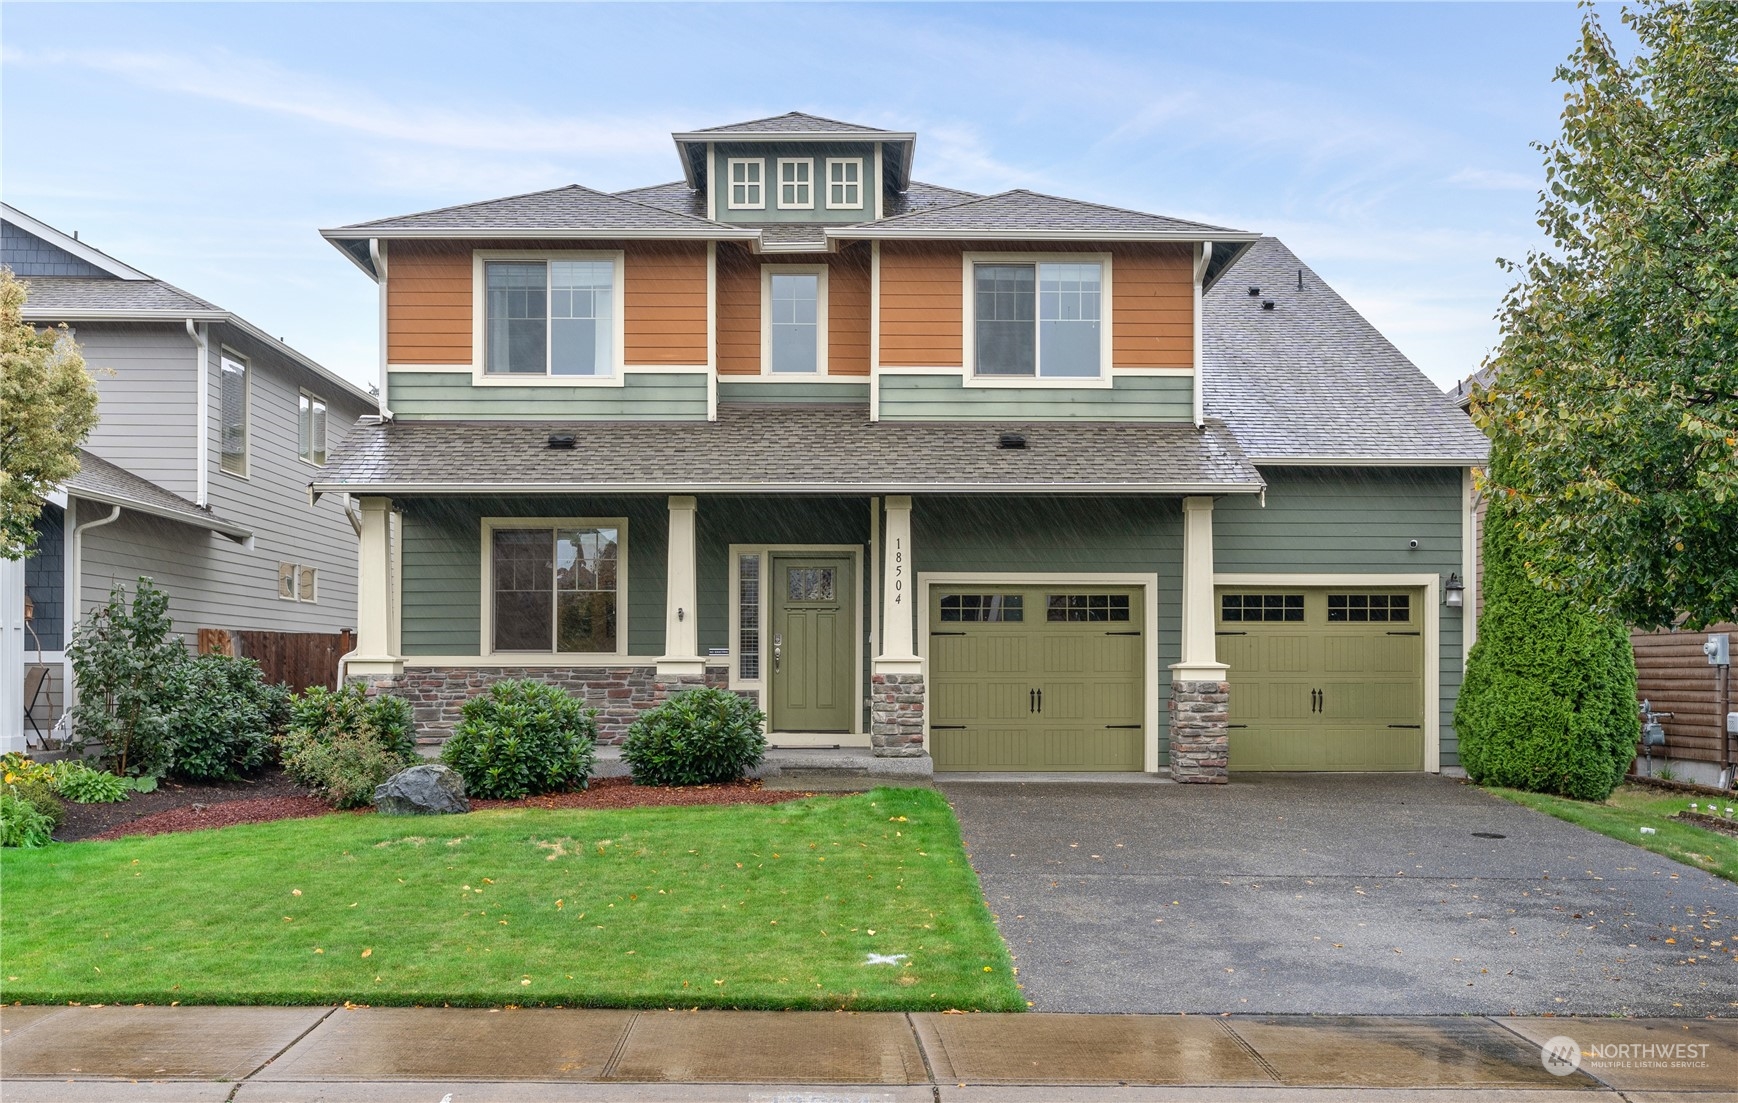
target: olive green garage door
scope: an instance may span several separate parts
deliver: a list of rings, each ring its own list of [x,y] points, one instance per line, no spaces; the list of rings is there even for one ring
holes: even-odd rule
[[[1229,768],[1234,771],[1415,771],[1423,769],[1423,711],[1424,707],[1422,591],[1327,588],[1220,589],[1218,593],[1218,659],[1230,666]]]
[[[930,751],[937,771],[1138,771],[1143,768],[1144,630],[1141,590],[1133,588],[1031,587],[933,587],[929,611]]]

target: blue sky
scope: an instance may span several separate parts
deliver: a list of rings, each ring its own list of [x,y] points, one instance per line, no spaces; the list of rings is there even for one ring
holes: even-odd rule
[[[130,263],[238,312],[349,377],[371,381],[377,368],[375,287],[315,233],[321,227],[576,182],[612,190],[679,177],[669,132],[797,110],[918,133],[916,177],[980,192],[1022,187],[1279,235],[1440,384],[1469,373],[1497,338],[1492,316],[1509,279],[1494,263],[1539,243],[1534,217],[1541,158],[1527,143],[1555,135],[1563,91],[1550,77],[1575,42],[1579,15],[1571,4],[743,5],[6,5],[0,75],[4,199]]]

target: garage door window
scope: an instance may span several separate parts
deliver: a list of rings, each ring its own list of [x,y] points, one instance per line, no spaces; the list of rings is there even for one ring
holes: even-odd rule
[[[1126,622],[1130,620],[1130,597],[1125,594],[1047,594],[1046,620],[1050,622]]]
[[[1225,622],[1301,622],[1305,619],[1304,594],[1241,594],[1229,593],[1222,595],[1221,619]]]
[[[1330,593],[1327,598],[1327,619],[1331,622],[1378,622],[1407,623],[1410,619],[1410,600],[1407,594],[1334,594]]]
[[[971,594],[942,596],[940,607],[940,619],[944,622],[1003,623],[1023,623],[1023,599],[1021,595]]]

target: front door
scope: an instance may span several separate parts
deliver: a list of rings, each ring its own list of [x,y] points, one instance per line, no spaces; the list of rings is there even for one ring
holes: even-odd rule
[[[850,556],[775,554],[772,559],[771,731],[799,733],[849,733],[857,713],[855,668],[854,581]]]

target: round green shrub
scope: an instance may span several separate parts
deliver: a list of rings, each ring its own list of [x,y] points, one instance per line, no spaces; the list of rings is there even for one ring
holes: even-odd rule
[[[1622,780],[1635,754],[1639,737],[1634,659],[1628,632],[1622,624],[1593,614],[1564,596],[1541,589],[1528,577],[1506,502],[1499,499],[1488,505],[1484,544],[1484,608],[1453,716],[1463,765],[1474,782],[1602,802]]]
[[[415,749],[410,706],[401,698],[388,695],[368,696],[363,686],[353,683],[336,692],[314,686],[292,698],[289,707],[289,729],[275,739],[287,774],[293,781],[324,797],[337,808],[356,807],[370,803],[375,787],[406,766],[420,761]]]
[[[63,801],[56,795],[52,782],[43,778],[19,778],[11,783],[10,787],[16,796],[28,802],[49,822],[51,831],[60,827],[64,820],[65,810]]]
[[[507,679],[495,683],[485,692],[467,701],[461,708],[461,721],[443,747],[441,759],[464,778],[468,795],[486,799],[510,799],[587,787],[593,763],[596,734],[595,713],[561,689],[538,681]]]
[[[30,801],[17,794],[11,785],[0,785],[0,846],[34,848],[45,846],[51,841],[54,828],[48,817],[37,809]]]
[[[629,726],[622,750],[636,784],[670,786],[711,784],[737,780],[762,760],[766,746],[764,731],[766,716],[747,699],[727,690],[709,688],[684,691],[641,713]]]
[[[261,769],[269,757],[279,694],[264,681],[257,661],[208,653],[180,663],[169,675],[169,695],[174,702],[169,715],[168,772],[173,776],[192,781],[234,780]]]

